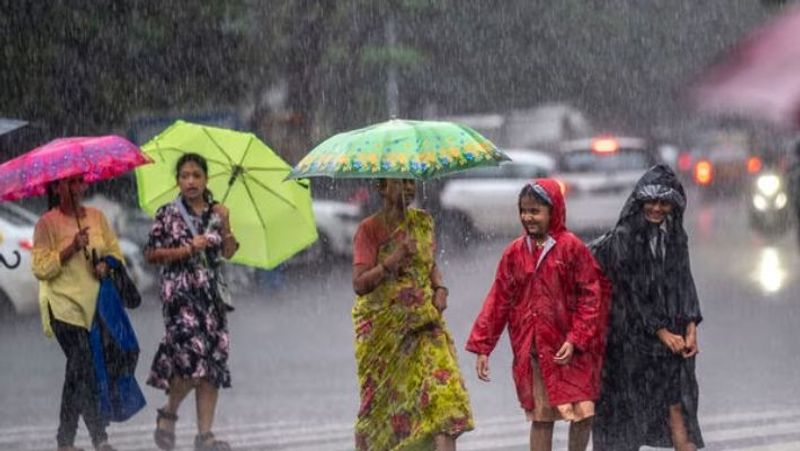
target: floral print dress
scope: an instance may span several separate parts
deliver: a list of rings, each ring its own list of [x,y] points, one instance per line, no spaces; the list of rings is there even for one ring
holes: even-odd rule
[[[167,332],[160,343],[152,364],[148,384],[168,391],[170,382],[175,377],[194,379],[206,379],[217,387],[230,387],[231,379],[228,365],[229,347],[229,335],[224,307],[213,289],[213,271],[206,262],[220,258],[221,238],[217,230],[211,230],[207,234],[210,244],[205,254],[197,254],[188,259],[165,264],[161,268],[161,289],[162,311]],[[176,205],[171,203],[161,207],[157,212],[149,238],[148,249],[175,248],[189,245],[192,235]],[[215,213],[207,211],[201,216],[192,216],[196,230],[204,230],[202,217],[212,217]]]
[[[417,251],[407,272],[385,280],[371,293],[358,297],[352,312],[355,331],[355,350],[361,394],[361,403],[355,428],[357,450],[389,450],[434,449],[434,436],[441,434],[456,436],[474,428],[468,395],[457,362],[452,338],[442,316],[433,304],[433,292],[430,276],[434,263],[433,219],[421,210],[409,209],[404,222],[398,228],[414,235],[417,241]],[[393,251],[398,240],[396,234],[377,244],[377,257],[381,262]],[[375,217],[365,220],[356,235],[356,247],[369,240],[362,235],[378,225]]]

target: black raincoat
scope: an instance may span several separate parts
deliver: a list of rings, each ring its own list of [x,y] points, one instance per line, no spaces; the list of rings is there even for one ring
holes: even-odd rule
[[[702,320],[698,299],[690,268],[687,235],[683,227],[683,217],[686,205],[685,192],[671,169],[663,164],[652,168],[641,178],[624,206],[616,227],[593,242],[589,246],[612,285],[613,294],[601,393],[597,404],[593,432],[594,451],[615,451],[638,450],[640,446],[673,447],[669,422],[669,406],[678,404],[682,406],[689,438],[697,447],[703,447],[703,442],[697,418],[698,388],[695,376],[695,359],[673,354],[656,336],[656,331],[663,328],[685,337],[687,326],[691,321],[698,325]],[[673,211],[661,226],[650,223],[644,218],[643,203],[655,199],[665,199],[674,205]]]

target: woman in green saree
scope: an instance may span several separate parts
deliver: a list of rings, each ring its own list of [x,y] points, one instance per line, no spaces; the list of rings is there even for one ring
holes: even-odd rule
[[[407,207],[415,195],[416,185],[412,179],[383,179],[377,184],[384,205],[378,212],[362,221],[354,238],[353,285],[357,298],[352,312],[355,331],[355,350],[361,394],[361,403],[355,428],[356,449],[361,450],[455,450],[455,440],[462,433],[474,428],[468,395],[457,363],[453,341],[441,313],[446,307],[448,293],[436,264],[433,219],[425,211]]]

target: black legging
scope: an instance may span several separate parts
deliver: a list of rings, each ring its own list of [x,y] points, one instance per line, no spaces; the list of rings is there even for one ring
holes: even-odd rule
[[[56,320],[51,314],[51,325],[58,342],[67,358],[60,412],[60,421],[57,437],[58,446],[73,446],[78,426],[79,415],[82,415],[94,445],[107,441],[106,427],[98,412],[97,398],[95,392],[95,377],[89,340],[89,335],[86,329]]]

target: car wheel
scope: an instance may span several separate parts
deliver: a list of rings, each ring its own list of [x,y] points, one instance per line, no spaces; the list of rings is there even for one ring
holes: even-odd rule
[[[0,288],[0,320],[7,320],[13,318],[16,314],[16,310],[13,304],[7,294]]]

